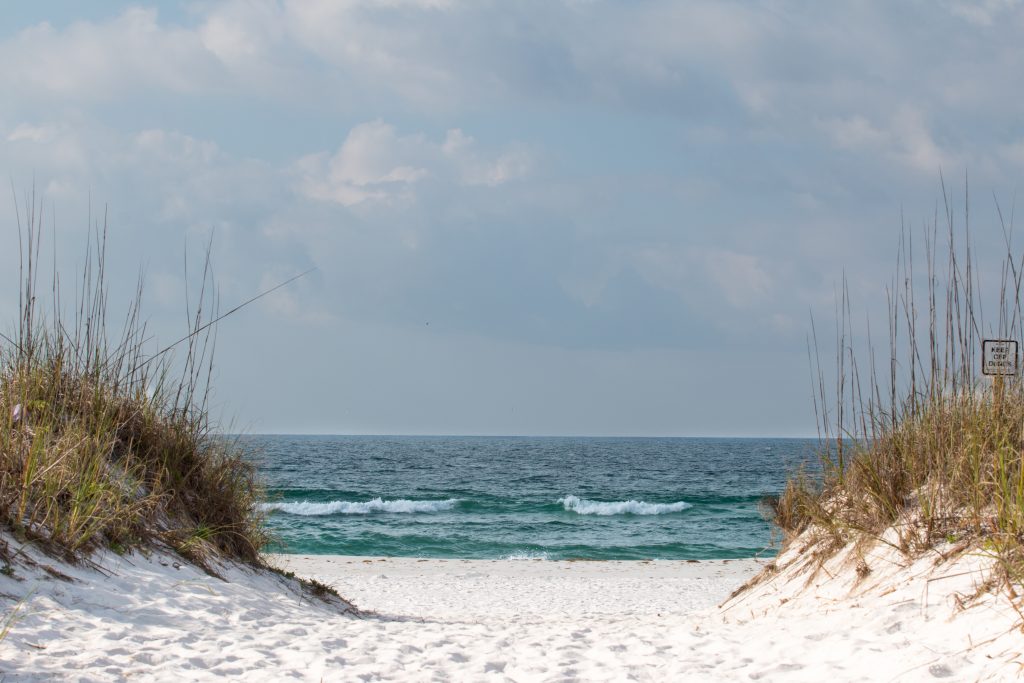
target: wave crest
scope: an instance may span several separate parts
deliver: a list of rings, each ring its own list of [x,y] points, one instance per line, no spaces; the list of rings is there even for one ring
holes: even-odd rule
[[[692,507],[692,505],[683,501],[671,503],[650,503],[634,500],[605,502],[582,499],[570,494],[556,501],[562,505],[566,511],[571,511],[581,515],[598,515],[605,516],[625,514],[640,515],[655,515],[675,513]]]
[[[518,551],[503,556],[499,559],[506,560],[546,560],[550,559],[549,554],[546,552]]]
[[[299,502],[279,502],[262,504],[262,509],[266,511],[277,511],[300,516],[322,516],[338,514],[352,514],[393,513],[402,514],[439,512],[453,509],[459,503],[458,499],[417,501],[404,499],[387,500],[377,497],[369,501],[363,502],[344,501],[314,502],[305,501]]]

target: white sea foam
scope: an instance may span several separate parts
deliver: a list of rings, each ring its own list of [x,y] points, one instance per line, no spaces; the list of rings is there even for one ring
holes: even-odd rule
[[[505,560],[549,560],[549,555],[545,552],[540,552],[519,551],[499,558]]]
[[[670,503],[650,503],[635,500],[604,502],[581,499],[573,495],[569,495],[556,501],[562,504],[565,510],[575,512],[582,515],[598,515],[605,516],[625,514],[642,515],[656,515],[674,513],[690,508],[691,504],[681,501]]]
[[[404,499],[387,500],[377,497],[365,502],[341,501],[319,502],[279,502],[263,504],[263,509],[267,511],[278,511],[301,516],[320,516],[340,514],[403,513],[429,513],[450,510],[457,505],[459,499],[417,501]]]

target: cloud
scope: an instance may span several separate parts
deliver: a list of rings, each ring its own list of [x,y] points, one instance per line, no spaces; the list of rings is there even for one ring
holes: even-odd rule
[[[523,177],[529,172],[533,162],[532,153],[522,145],[510,145],[510,149],[491,159],[483,158],[473,137],[467,135],[460,129],[451,129],[447,133],[441,148],[442,155],[453,164],[462,182],[467,185],[483,185],[493,187]]]
[[[881,125],[876,125],[862,115],[820,121],[819,125],[829,136],[836,147],[855,152],[880,156],[896,161],[908,168],[934,176],[941,170],[957,167],[960,159],[940,146],[929,127],[924,115],[918,108],[904,106]]]
[[[516,3],[413,0],[231,0],[188,4],[184,10],[93,10],[91,20],[61,15],[72,4],[31,5],[39,20],[9,27],[1,41],[0,157],[19,190],[37,176],[71,245],[83,231],[88,203],[109,201],[120,246],[111,266],[132,278],[140,260],[154,276],[158,310],[170,309],[183,286],[181,252],[213,238],[218,281],[229,304],[315,264],[318,275],[254,308],[278,323],[246,330],[275,344],[288,332],[340,363],[334,340],[304,334],[308,327],[390,330],[394,352],[409,355],[402,336],[414,325],[495,344],[592,349],[706,348],[718,342],[801,345],[807,308],[830,314],[834,283],[846,268],[853,289],[867,298],[884,287],[903,206],[909,221],[932,214],[940,167],[952,178],[969,169],[973,186],[1009,198],[1024,161],[1024,101],[1008,88],[1024,70],[1019,40],[1024,7],[1008,2],[788,4],[773,1],[531,0]],[[288,377],[318,376],[305,345]],[[14,272],[9,253],[0,253],[0,273]]]
[[[104,147],[108,140],[102,139],[110,133],[99,134],[91,140],[78,135],[70,124],[41,120],[33,122],[22,122],[4,132],[3,137],[6,143],[2,145],[3,158],[7,160],[9,172],[15,175],[36,171],[52,173],[50,180],[58,183],[72,176],[80,177],[87,176],[95,166],[97,161],[92,154],[95,149]]]
[[[265,57],[273,44],[282,37],[282,31],[274,29],[279,25],[273,6],[265,3],[224,3],[214,8],[198,28],[198,33],[202,46],[224,63],[244,68],[254,60],[259,60]]]
[[[157,10],[132,8],[105,23],[75,22],[61,30],[46,22],[25,29],[0,46],[0,57],[5,65],[2,81],[20,91],[41,92],[54,96],[79,98],[86,100],[121,95],[138,89],[193,93],[203,90],[219,72],[217,60],[204,48],[195,30],[169,27],[159,23]]]
[[[60,129],[56,126],[51,124],[43,124],[35,125],[27,123],[22,123],[17,126],[8,134],[7,139],[10,142],[26,141],[30,142],[41,143],[49,142],[58,135]]]
[[[47,213],[55,216],[65,257],[73,260],[89,226],[86,220],[91,205],[94,219],[101,219],[109,202],[109,220],[117,252],[110,264],[112,276],[131,283],[140,265],[153,269],[160,304],[168,302],[167,274],[180,272],[182,254],[188,244],[196,248],[215,234],[219,261],[223,267],[219,280],[229,297],[253,292],[258,283],[249,266],[255,263],[297,272],[310,264],[309,254],[296,247],[294,235],[282,236],[262,232],[259,227],[275,218],[275,211],[291,202],[284,172],[262,161],[228,155],[214,142],[171,130],[155,129],[121,132],[100,125],[23,123],[0,135],[0,158],[5,158],[17,192],[30,189],[32,178],[38,178]]]
[[[211,141],[202,140],[174,131],[168,131],[157,129],[150,129],[142,131],[135,135],[133,141],[135,150],[141,155],[164,162],[185,163],[201,166],[205,166],[215,163],[220,155],[218,145]]]
[[[415,104],[436,109],[477,108],[484,104],[526,98],[548,101],[614,103],[624,107],[659,108],[678,106],[715,111],[718,101],[732,95],[710,92],[714,68],[696,67],[695,62],[737,69],[764,45],[763,26],[774,22],[772,13],[760,7],[702,1],[687,3],[652,2],[625,6],[606,2],[540,2],[483,4],[459,2],[333,2],[315,1],[285,3],[280,20],[288,29],[290,40],[335,70],[352,74],[365,89],[384,88]]]
[[[954,0],[945,3],[953,15],[963,19],[972,24],[985,27],[991,26],[998,17],[1010,12],[1020,5],[1020,0]]]
[[[375,115],[396,101],[434,111],[486,111],[527,101],[572,106],[611,106],[638,113],[667,115],[700,127],[767,121],[796,133],[815,120],[863,116],[876,123],[911,105],[929,113],[944,102],[943,119],[1000,105],[1007,120],[1024,112],[1024,105],[1004,103],[1001,85],[1023,66],[1021,53],[1007,46],[1021,20],[1021,5],[1013,0],[946,2],[949,13],[926,13],[924,31],[907,31],[908,14],[888,5],[854,4],[798,12],[769,3],[651,1],[642,3],[584,2],[469,3],[450,1],[233,0],[196,6],[188,23],[172,24],[152,9],[130,8],[105,21],[75,21],[59,28],[45,21],[24,29],[0,45],[6,67],[2,80],[22,97],[55,96],[82,101],[130,97],[141,89],[197,98],[231,92],[279,102],[314,96],[322,108]],[[964,65],[986,65],[988,70],[963,73]],[[986,31],[987,40],[972,40],[975,31]]]
[[[316,277],[316,273],[309,273],[307,276],[291,283],[286,287],[273,291],[261,300],[261,306],[275,316],[288,322],[318,327],[338,321],[337,316],[325,308],[322,304],[311,292],[315,285],[310,283],[309,277]],[[269,291],[297,275],[295,271],[276,266],[272,271],[264,273],[259,280],[259,292]]]
[[[701,255],[707,275],[712,282],[716,283],[729,303],[736,308],[748,308],[768,300],[771,292],[772,281],[761,262],[761,258],[755,255],[738,253],[721,249],[709,249]]]
[[[426,141],[420,136],[398,137],[393,127],[378,121],[359,125],[351,131],[337,152],[330,156],[323,153],[308,156],[299,160],[297,167],[301,175],[300,188],[305,195],[318,200],[334,201],[347,207],[371,200],[378,201],[410,197],[411,185],[426,177],[430,171],[416,163],[426,163],[429,150]]]
[[[435,143],[422,134],[400,135],[393,126],[378,120],[358,125],[351,130],[338,150],[332,155],[322,153],[305,156],[296,163],[300,191],[309,198],[335,202],[347,207],[374,202],[407,202],[414,198],[416,186],[427,180],[460,185],[477,185],[496,186],[521,177],[529,170],[530,156],[523,148],[516,148],[489,159],[482,156],[474,139],[458,129],[448,130],[443,141]]]
[[[90,100],[128,96],[139,88],[192,96],[235,91],[252,95],[290,97],[313,90],[340,110],[351,106],[351,93],[391,97],[436,110],[479,109],[524,98],[553,102],[614,104],[630,109],[665,111],[684,116],[721,115],[740,100],[754,108],[770,106],[760,72],[763,54],[786,37],[776,12],[765,5],[700,1],[683,4],[659,1],[623,6],[615,3],[543,2],[496,4],[432,1],[232,0],[199,7],[193,24],[177,25],[162,20],[155,9],[131,8],[106,21],[77,21],[59,29],[46,21],[23,30],[0,49],[8,82],[24,92]]]
[[[747,310],[771,300],[773,280],[758,255],[711,247],[663,248],[641,248],[634,253],[631,260],[642,276],[654,286],[674,292],[684,300],[702,309],[724,304],[734,309]],[[715,289],[707,288],[710,282]]]
[[[850,117],[834,119],[822,122],[822,126],[831,136],[835,145],[842,149],[855,150],[866,148],[875,150],[889,143],[890,135],[874,125],[863,115],[854,115]]]

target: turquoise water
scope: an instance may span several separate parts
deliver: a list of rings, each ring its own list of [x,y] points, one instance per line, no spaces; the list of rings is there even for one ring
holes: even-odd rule
[[[246,436],[242,443],[254,454],[270,496],[267,524],[279,540],[274,550],[297,553],[463,558],[709,559],[749,557],[759,553],[770,554],[771,531],[758,510],[761,496],[781,491],[787,472],[813,457],[814,440],[780,439],[448,437],[310,436]]]

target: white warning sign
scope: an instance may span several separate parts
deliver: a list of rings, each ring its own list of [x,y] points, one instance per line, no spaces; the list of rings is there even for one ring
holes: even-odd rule
[[[982,372],[986,375],[1013,375],[1017,374],[1018,358],[1018,342],[1014,340],[997,340],[984,340],[982,347]]]

